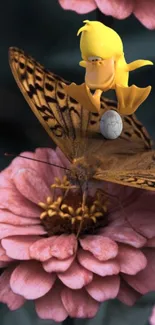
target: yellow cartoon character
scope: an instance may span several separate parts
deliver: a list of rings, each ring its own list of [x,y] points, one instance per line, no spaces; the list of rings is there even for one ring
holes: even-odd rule
[[[118,102],[118,106],[117,110],[121,114],[129,115],[135,112],[140,105],[148,96],[151,90],[151,86],[144,88],[140,88],[134,85],[128,87],[129,72],[146,65],[152,65],[153,63],[147,60],[138,60],[134,61],[129,64],[125,60],[122,41],[119,35],[112,29],[97,21],[91,21],[88,20],[84,21],[85,25],[79,29],[77,35],[81,34],[80,45],[82,60],[79,65],[86,69],[85,78],[85,83],[78,85],[74,83],[65,87],[68,94],[82,104],[86,108],[93,112],[100,110],[100,97],[102,93],[110,89],[115,89]],[[93,95],[90,90],[95,90]]]

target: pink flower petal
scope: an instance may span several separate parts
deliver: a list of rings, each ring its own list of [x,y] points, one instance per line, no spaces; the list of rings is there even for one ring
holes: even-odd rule
[[[53,237],[45,238],[40,239],[30,246],[29,251],[31,258],[38,260],[43,262],[51,258],[52,255],[51,248],[53,245],[57,237],[58,236],[51,236]]]
[[[126,283],[125,284],[125,280],[124,282],[122,278],[121,281],[121,283],[119,292],[117,296],[117,300],[118,298],[122,303],[127,305],[129,306],[133,306],[138,299],[140,299],[141,295],[132,288]]]
[[[96,4],[94,0],[58,0],[63,9],[68,10],[72,10],[78,13],[79,14],[83,14],[88,13],[96,9]]]
[[[116,298],[117,295],[119,290],[120,280],[118,276],[103,277],[97,276],[95,275],[92,282],[86,286],[86,289],[90,296],[97,301],[102,302],[107,300]]]
[[[30,168],[35,170],[36,169],[36,165],[34,161],[32,160],[35,158],[35,154],[33,152],[25,151],[20,154],[20,156],[23,156],[31,159],[28,159],[20,157],[19,156],[14,159],[13,160],[11,163],[10,168],[11,166],[12,173],[13,173],[19,169],[24,168]]]
[[[72,289],[80,289],[84,286],[91,282],[93,277],[93,274],[89,271],[84,268],[81,265],[77,264],[74,260],[74,262],[66,272],[60,273],[57,274],[60,280],[68,287]]]
[[[77,255],[79,263],[85,268],[101,276],[103,276],[114,275],[119,273],[120,269],[118,262],[115,260],[111,260],[104,262],[98,261],[90,252],[82,251],[84,250],[79,250],[78,255]]]
[[[134,15],[135,15],[137,19],[139,19],[141,23],[149,29],[155,29],[155,4],[153,0],[135,0]]]
[[[117,257],[117,261],[119,262],[120,266],[120,272],[126,273],[127,274],[134,275],[138,273],[140,271],[145,268],[147,264],[147,260],[144,254],[139,250],[135,248],[125,245],[120,245],[119,248],[118,256]]]
[[[75,254],[77,247],[77,240],[75,236],[76,235],[63,235],[65,234],[58,236],[53,236],[48,238],[42,239],[33,244],[30,248],[30,254],[32,258],[37,259],[43,262],[49,259],[53,256],[59,259],[65,259]]]
[[[0,203],[0,207],[4,209],[10,210],[11,212],[20,216],[26,217],[30,217],[39,218],[41,211],[41,209],[37,206],[25,198],[14,188],[15,189],[5,188],[1,188]]]
[[[102,229],[101,232],[101,233],[103,236],[111,238],[114,241],[119,242],[130,245],[137,248],[142,247],[143,247],[146,242],[146,238],[145,238],[141,235],[137,233],[129,226],[121,225],[123,226],[117,226],[115,222],[109,226]]]
[[[87,292],[83,289],[77,290],[72,290],[68,288],[64,288],[64,289],[61,294],[61,298],[64,306],[68,313],[70,317],[75,318],[91,318],[95,316],[97,312],[99,307],[99,303],[90,297]]]
[[[155,325],[155,305],[152,310],[151,316],[149,318],[150,325]]]
[[[0,242],[0,261],[5,262],[12,261],[12,259],[6,255],[6,252],[4,248],[2,246]]]
[[[28,227],[19,227],[11,225],[9,225],[1,223],[0,226],[0,239],[2,239],[6,237],[17,235],[41,235],[46,234],[46,232],[43,228],[42,226],[36,225]]]
[[[52,193],[50,189],[46,184],[42,178],[37,174],[37,172],[32,169],[22,168],[24,169],[19,169],[12,177],[13,180],[19,192],[26,198],[32,202],[38,204],[38,202],[43,201],[43,202],[46,201],[47,197],[52,195]]]
[[[65,259],[75,254],[77,249],[77,240],[74,234],[68,235],[63,234],[59,236],[58,236],[54,242],[51,248],[51,250],[52,256],[53,256],[59,259]]]
[[[97,5],[101,12],[103,12],[105,15],[109,15],[114,17],[118,19],[122,19],[126,18],[132,13],[134,4],[133,0],[99,0],[95,0]]]
[[[54,285],[54,287],[44,296],[40,298],[35,301],[36,311],[38,315],[41,319],[49,319],[53,320],[57,322],[61,322],[67,318],[68,314],[62,303],[61,298],[61,293],[62,287],[59,285]]]
[[[52,166],[53,165],[42,164],[38,162],[38,168],[40,176],[44,179],[46,183],[49,186],[55,182],[55,177],[62,179],[65,173],[65,170]],[[35,152],[35,158],[41,160],[45,161],[52,164],[55,164],[59,166],[65,166],[64,162],[65,162],[65,159],[63,159],[63,161],[61,161],[58,155],[56,150],[54,150],[47,148],[37,148]]]
[[[39,239],[39,236],[14,236],[12,237],[8,237],[2,240],[1,242],[3,247],[6,251],[6,254],[10,257],[14,259],[21,260],[27,260],[31,259],[29,252],[29,249],[30,245]]]
[[[101,261],[105,261],[116,257],[118,253],[118,246],[115,242],[108,238],[101,236],[91,235],[93,236],[87,236],[83,239],[80,240],[80,243],[83,249],[86,250],[90,251],[97,259]]]
[[[3,262],[5,261],[0,261],[0,268],[4,268],[8,266],[9,266],[10,263],[11,265],[11,261]]]
[[[27,299],[36,299],[43,296],[44,295],[51,289],[55,281],[55,274],[49,274],[44,271],[42,267],[41,263],[34,261],[26,261],[17,266],[16,268],[13,272],[11,276],[10,285],[13,292],[18,294],[22,294],[23,297]]]
[[[49,163],[58,165],[59,166],[63,166],[65,167],[63,163],[60,159],[58,155],[57,154],[56,150],[46,149],[48,153],[49,161]],[[52,170],[52,171],[54,178],[57,177],[61,179],[62,179],[62,178],[65,174],[65,170],[61,169],[62,168],[57,168],[53,166],[51,166]]]
[[[65,168],[70,168],[70,162],[69,161],[63,153],[59,148],[60,147],[56,147],[56,151],[55,149],[56,154],[60,161],[62,166],[67,167]]]
[[[0,301],[6,304],[10,310],[15,310],[19,308],[23,305],[25,301],[24,297],[21,296],[16,294],[11,290],[10,285],[10,277],[12,273],[13,269],[13,267],[11,267],[4,271],[0,277]]]
[[[155,236],[155,223],[154,212],[155,206],[152,201],[155,200],[155,199],[152,194],[151,196],[150,194],[150,198],[149,201],[146,197],[146,204],[144,199],[144,203],[142,199],[140,208],[139,206],[133,211],[135,212],[130,213],[130,207],[128,208],[128,212],[130,215],[129,219],[132,226],[141,234],[145,237],[147,238],[151,238]],[[144,204],[145,202],[145,206]]]
[[[128,284],[137,291],[142,294],[145,294],[151,291],[154,291],[155,289],[155,250],[153,249],[144,248],[143,251],[147,259],[147,264],[146,268],[135,275],[134,276],[128,275],[124,275],[122,274],[123,277]]]
[[[147,247],[155,247],[155,237],[154,237],[150,239],[149,239],[145,245]]]
[[[14,189],[14,185],[12,181],[11,180],[11,176],[12,170],[10,166],[8,167],[2,171],[0,173],[0,189],[3,188],[7,188]],[[1,205],[1,200],[0,203]]]
[[[2,223],[14,225],[20,226],[24,225],[26,226],[31,225],[40,224],[40,219],[38,218],[31,218],[18,216],[14,214],[11,212],[4,210],[0,210],[0,223]]]
[[[64,272],[69,268],[73,261],[75,257],[74,255],[66,259],[62,260],[58,260],[58,259],[53,257],[48,260],[44,262],[43,263],[43,267],[45,271],[50,273],[53,272]]]

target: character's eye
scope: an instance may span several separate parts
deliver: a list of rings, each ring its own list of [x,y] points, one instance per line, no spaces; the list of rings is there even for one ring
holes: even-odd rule
[[[101,61],[103,59],[101,57],[95,56],[90,56],[89,58],[88,56],[88,61]]]

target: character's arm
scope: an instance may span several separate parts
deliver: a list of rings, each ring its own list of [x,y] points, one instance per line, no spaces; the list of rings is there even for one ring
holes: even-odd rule
[[[149,65],[153,65],[153,62],[152,62],[148,60],[137,60],[132,62],[128,64],[127,65],[127,70],[128,72],[131,71],[135,70],[143,66]]]

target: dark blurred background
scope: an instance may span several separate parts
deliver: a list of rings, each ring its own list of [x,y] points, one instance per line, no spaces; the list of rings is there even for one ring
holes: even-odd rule
[[[155,62],[155,31],[149,31],[139,22],[132,16],[126,20],[120,21],[105,17],[96,11],[86,15],[79,15],[70,11],[64,11],[59,5],[57,0],[1,0],[0,5],[0,117],[0,169],[3,169],[9,163],[10,159],[3,156],[4,152],[13,152],[17,154],[22,151],[27,150],[32,150],[38,147],[53,146],[52,142],[28,106],[18,88],[11,73],[8,62],[8,48],[11,46],[16,46],[24,50],[49,69],[67,79],[79,83],[83,81],[84,71],[78,64],[80,59],[79,43],[79,39],[76,35],[78,29],[82,26],[85,19],[94,20],[100,19],[107,24],[111,25],[120,35],[123,39],[125,55],[128,62],[138,59],[148,59]],[[133,308],[127,307],[116,301],[106,303],[97,317],[93,320],[75,320],[74,324],[86,324],[125,325],[129,324],[142,325],[147,324],[147,319],[151,309],[151,306],[155,300],[154,295],[147,295]],[[155,67],[153,66],[148,66],[131,73],[130,78],[130,84],[135,84],[140,87],[144,87],[150,84],[153,88],[151,94],[144,104],[140,107],[137,114],[139,118],[145,125],[155,140],[155,133]],[[27,325],[37,325],[54,324],[49,321],[42,321],[37,318],[33,308],[29,306],[13,313],[9,312],[5,306],[1,306],[2,325],[14,325],[18,324]],[[66,324],[73,324],[73,321],[67,320]]]
[[[79,15],[71,11],[64,11],[60,6],[57,0],[1,0],[0,5],[0,108],[0,169],[4,168],[9,163],[10,159],[2,156],[5,151],[18,153],[24,150],[30,150],[40,146],[51,146],[52,142],[35,117],[25,101],[17,86],[11,73],[8,61],[8,48],[11,46],[16,46],[23,49],[34,57],[49,69],[67,79],[79,83],[83,81],[84,75],[84,69],[78,66],[80,58],[79,39],[76,35],[77,31],[83,24],[83,19],[95,20],[100,19],[107,24],[111,25],[122,37],[124,44],[125,55],[128,62],[137,59],[148,59],[154,61],[155,47],[155,31],[149,31],[139,22],[132,16],[126,20],[120,21],[105,17],[96,11],[86,15]],[[151,84],[153,88],[151,94],[144,104],[138,110],[138,116],[150,132],[151,136],[155,138],[155,130],[154,126],[155,122],[155,94],[154,90],[155,80],[155,67],[148,66],[135,71],[130,74],[130,84],[133,83],[141,87]]]

